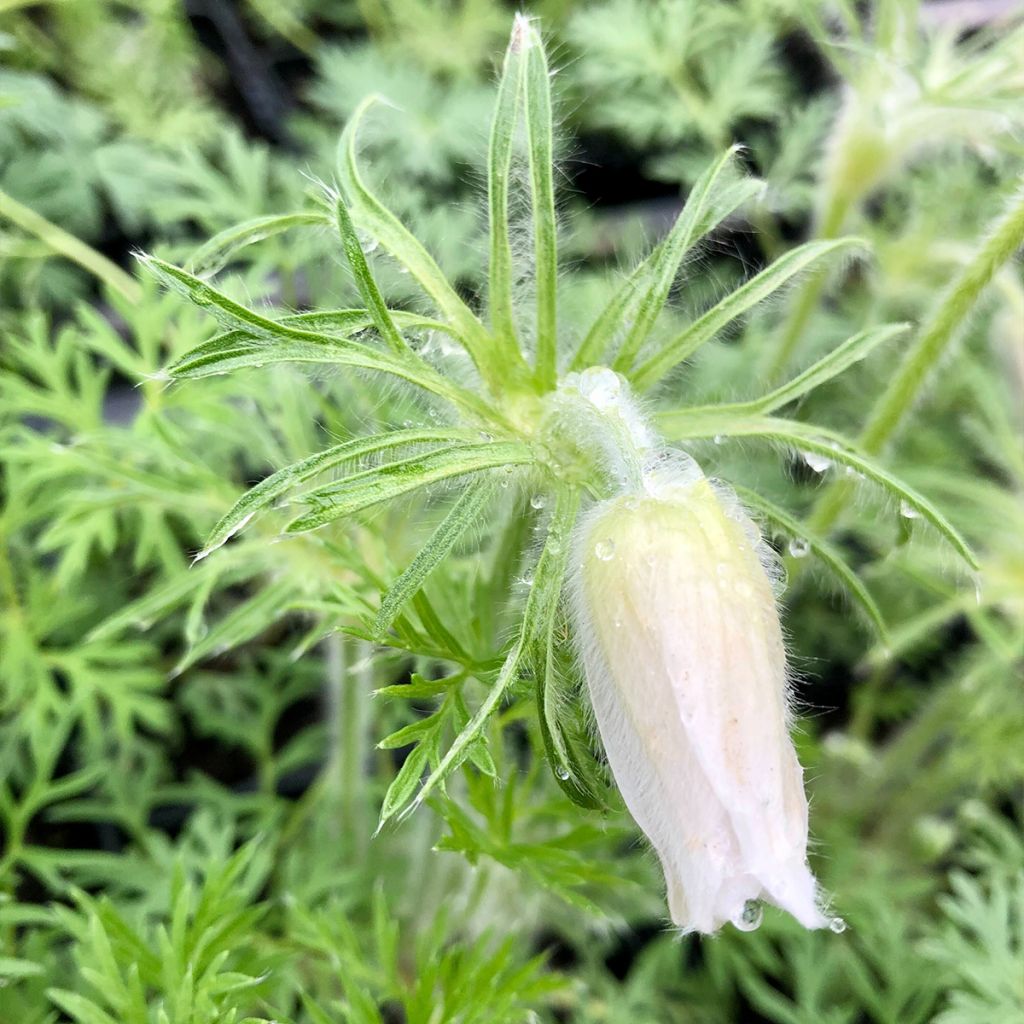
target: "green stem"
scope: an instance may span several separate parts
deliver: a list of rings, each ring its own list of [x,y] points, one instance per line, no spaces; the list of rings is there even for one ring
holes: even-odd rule
[[[857,446],[869,455],[879,454],[911,412],[931,372],[940,361],[987,286],[998,271],[1024,243],[1024,188],[1017,194],[1009,210],[997,223],[973,260],[964,267],[924,325],[894,376],[875,404]],[[832,485],[822,496],[809,520],[809,526],[821,532],[831,527],[848,503],[852,485],[846,480]]]
[[[4,191],[0,190],[0,217],[5,217],[21,229],[36,237],[55,252],[77,264],[133,303],[140,302],[143,293],[137,281],[99,252],[28,207],[20,203]]]
[[[352,650],[338,634],[333,634],[326,641],[328,684],[334,712],[334,731],[330,774],[338,799],[342,839],[346,849],[353,853],[362,849],[361,838],[366,831],[360,813],[360,804],[363,791],[363,768],[365,756],[365,704],[370,692],[367,667],[360,667],[357,672],[347,656],[354,653],[360,666],[365,666],[372,648],[362,641]]]

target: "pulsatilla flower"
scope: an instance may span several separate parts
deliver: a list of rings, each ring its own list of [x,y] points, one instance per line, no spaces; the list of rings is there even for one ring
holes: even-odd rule
[[[686,931],[713,933],[729,920],[743,928],[757,926],[760,900],[780,906],[809,928],[825,926],[815,882],[807,863],[808,807],[799,764],[789,734],[785,650],[771,577],[770,552],[734,497],[708,482],[691,459],[681,465],[646,473],[641,492],[602,501],[582,523],[577,534],[574,604],[580,652],[600,733],[612,770],[629,810],[654,847],[664,872],[672,921]]]

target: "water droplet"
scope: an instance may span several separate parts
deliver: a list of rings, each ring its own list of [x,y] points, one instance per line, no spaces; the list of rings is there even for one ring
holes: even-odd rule
[[[724,436],[720,434],[716,434],[713,438],[713,442],[717,445],[721,445],[725,440]]]
[[[905,500],[901,500],[899,507],[900,515],[907,519],[916,519],[920,517],[919,512]]]
[[[622,382],[618,374],[606,367],[592,367],[580,373],[579,382],[580,394],[589,399],[594,406],[602,410],[607,409],[619,402]]]
[[[788,549],[789,554],[796,558],[801,558],[806,556],[810,550],[810,546],[809,542],[801,538],[794,538],[789,542]]]
[[[754,931],[761,925],[763,918],[763,908],[757,900],[747,900],[741,912],[733,921],[734,926],[741,931],[748,932]]]
[[[565,781],[570,778],[570,773],[568,769],[562,765],[558,765],[555,769],[555,775],[561,780]]]
[[[545,499],[543,495],[536,494],[532,496],[530,500],[530,504],[533,509],[539,510],[544,508],[545,504]]]
[[[594,552],[597,558],[602,561],[609,561],[614,557],[615,551],[615,545],[613,541],[608,538],[597,543],[595,547]]]
[[[847,930],[847,923],[843,918],[836,916],[829,921],[829,929],[836,934],[841,934]]]
[[[804,451],[801,454],[804,461],[811,470],[816,473],[825,473],[832,465],[832,460],[818,453]]]

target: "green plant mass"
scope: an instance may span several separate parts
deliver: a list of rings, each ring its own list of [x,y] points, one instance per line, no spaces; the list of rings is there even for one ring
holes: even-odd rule
[[[516,15],[495,0],[185,6],[72,1],[6,5],[0,119],[0,1024],[465,1024],[491,1022],[989,1024],[1024,1016],[1024,282],[1023,21],[1011,12],[892,0],[863,5],[775,0],[539,3]],[[149,68],[130,92],[116,86],[127,62]]]

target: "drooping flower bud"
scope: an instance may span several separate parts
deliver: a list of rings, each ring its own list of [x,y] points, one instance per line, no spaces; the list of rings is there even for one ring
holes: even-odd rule
[[[800,767],[790,738],[785,650],[769,568],[769,551],[735,499],[707,481],[691,458],[672,468],[661,467],[645,475],[643,492],[602,501],[578,528],[573,592],[576,630],[593,708],[610,765],[628,808],[657,852],[665,875],[672,921],[686,931],[713,933],[729,920],[746,929],[756,925],[758,899],[780,906],[809,928],[825,926],[814,879],[807,864],[808,810]]]

